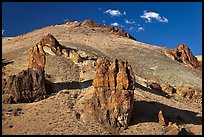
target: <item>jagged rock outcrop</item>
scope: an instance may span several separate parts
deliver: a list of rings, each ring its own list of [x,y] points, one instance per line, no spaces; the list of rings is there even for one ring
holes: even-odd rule
[[[52,34],[48,33],[49,34],[44,35],[41,40],[40,43],[41,45],[49,47],[56,55],[62,55],[62,51],[63,47],[56,39]]]
[[[197,102],[198,101],[202,99],[202,90],[197,87],[194,87],[190,85],[187,84],[176,88],[176,93],[181,96],[185,98],[190,99]]]
[[[117,58],[111,65],[110,63],[106,58],[102,57],[96,61],[96,75],[94,80],[93,81],[92,85],[93,85],[95,89],[92,102],[93,112],[96,118],[104,127],[115,130],[116,129],[127,128],[130,121],[131,113],[133,108],[134,90],[134,82],[135,80],[132,68],[131,67],[127,62],[122,62],[117,60]]]
[[[30,51],[30,53],[28,69],[22,71],[17,75],[12,75],[7,77],[9,78],[5,79],[5,77],[2,81],[2,91],[4,95],[3,96],[3,102],[6,103],[23,103],[32,102],[43,99],[47,94],[45,87],[45,83],[44,70],[46,60],[42,45],[38,44],[36,44]]]
[[[195,57],[187,46],[188,45],[183,44],[179,44],[177,48],[170,50],[169,53],[174,56],[175,60],[179,61],[180,62],[185,64],[186,65],[191,67],[192,68],[196,68],[201,70],[202,68],[202,61],[198,61],[196,57]]]
[[[65,58],[73,60],[74,63],[79,63],[83,61],[84,60],[77,51],[73,49],[69,49],[69,50],[60,44],[54,36],[50,34],[47,34],[43,36],[41,40],[40,45],[43,45],[43,48],[45,52],[51,55],[53,55],[64,56]]]
[[[28,68],[40,68],[44,70],[45,64],[46,62],[45,53],[43,49],[43,46],[39,44],[34,45],[36,46],[32,46],[34,47],[30,49],[29,56],[29,61]]]
[[[112,33],[113,33],[120,36],[129,38],[135,40],[136,40],[134,37],[127,33],[123,30],[122,29],[111,26],[104,26],[100,24],[97,24],[95,21],[91,20],[85,20],[81,22],[66,22],[65,25],[69,27],[82,27],[80,26],[92,28],[99,27],[104,31],[106,31]]]
[[[12,75],[10,76],[6,79],[4,79],[4,83],[2,83],[2,90],[4,95],[9,97],[9,99],[6,97],[2,99],[4,99],[3,102],[6,103],[25,103],[32,102],[43,99],[47,94],[46,92],[45,85],[44,70],[40,68],[35,69],[29,68],[25,70],[24,70],[17,75]]]

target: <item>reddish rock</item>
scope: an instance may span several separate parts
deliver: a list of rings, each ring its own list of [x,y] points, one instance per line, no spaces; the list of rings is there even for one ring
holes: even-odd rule
[[[161,85],[160,87],[160,83],[159,85],[156,81],[149,80],[148,82],[147,80],[147,87],[151,87],[149,88],[157,90],[162,90]]]
[[[134,75],[132,71],[131,67],[127,62],[123,62],[119,61],[116,59],[112,64],[106,59],[102,57],[96,61],[96,76],[94,80],[93,81],[93,85],[95,89],[92,102],[93,112],[96,117],[97,120],[104,126],[110,129],[114,129],[127,128],[130,121],[131,113],[133,108],[134,90]]]
[[[91,20],[85,20],[81,22],[80,25],[81,26],[95,27],[101,27],[102,25],[96,23],[95,21]]]
[[[46,46],[50,48],[56,55],[62,55],[62,52],[63,46],[60,44],[59,43],[54,36],[48,33],[49,34],[44,35],[41,40],[40,43],[42,46]]]
[[[174,56],[175,60],[180,61],[178,62],[184,63],[184,64],[193,68],[196,68],[201,70],[202,68],[202,61],[198,61],[196,57],[195,57],[187,46],[188,45],[183,44],[179,44],[178,47],[172,50],[170,50],[170,54]]]

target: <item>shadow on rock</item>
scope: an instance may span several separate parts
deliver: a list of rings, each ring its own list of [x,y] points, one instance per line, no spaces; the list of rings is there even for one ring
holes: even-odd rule
[[[162,96],[168,98],[170,98],[170,96],[168,95],[169,94],[161,90],[157,90],[148,88],[143,86],[138,83],[134,84],[136,85],[136,87],[144,91],[146,91],[150,93],[151,93]]]
[[[195,116],[198,114],[198,113],[186,110],[183,110],[168,106],[157,102],[151,101],[152,102],[144,101],[135,101],[132,113],[131,121],[130,125],[134,125],[139,123],[148,122],[158,122],[158,113],[161,109],[163,113],[163,114],[166,124],[168,124],[168,122],[171,122],[179,124],[188,124],[201,125],[202,123],[202,117]]]
[[[15,61],[11,61],[3,59],[2,59],[2,67],[4,67],[9,64],[11,64]]]
[[[45,82],[46,86],[46,89],[48,92],[50,94],[54,92],[57,92],[61,90],[77,89],[81,89],[86,88],[92,85],[92,81],[94,80],[89,80],[81,82],[75,81],[69,82],[65,82],[53,83],[50,81],[46,80]]]

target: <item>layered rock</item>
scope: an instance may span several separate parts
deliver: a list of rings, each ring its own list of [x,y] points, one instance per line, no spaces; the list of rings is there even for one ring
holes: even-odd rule
[[[108,60],[103,57],[100,57],[96,62],[96,76],[92,84],[93,85],[95,89],[93,97],[92,105],[94,112],[93,112],[96,118],[101,124],[107,128],[119,129],[123,128],[127,128],[130,120],[131,114],[132,108],[133,110],[134,88],[134,82],[135,80],[133,72],[131,66],[126,62],[122,62],[117,60],[117,58],[111,65]]]

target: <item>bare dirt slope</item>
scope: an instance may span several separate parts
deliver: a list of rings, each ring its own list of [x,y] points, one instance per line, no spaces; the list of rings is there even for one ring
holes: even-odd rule
[[[161,52],[166,47],[161,47],[147,44],[125,37],[117,35],[111,32],[104,30],[99,27],[91,27],[83,26],[73,27],[66,24],[55,25],[32,31],[26,34],[11,38],[2,38],[2,57],[3,61],[2,70],[2,76],[5,77],[12,74],[17,74],[28,67],[28,56],[29,50],[34,44],[38,43],[44,34],[51,33],[63,46],[92,53],[98,56],[107,56],[111,61],[115,58],[128,61],[136,75],[148,80],[156,80],[160,82],[165,82],[173,86],[178,86],[188,84],[198,86],[202,91],[202,72],[195,71],[178,62],[172,60]],[[2,104],[2,133],[5,134],[112,134],[103,128],[97,123],[92,121],[91,114],[88,118],[82,115],[83,104],[92,97],[93,89],[91,83],[94,77],[95,72],[89,72],[82,74],[80,64],[76,64],[71,60],[58,56],[46,55],[47,60],[45,68],[46,78],[51,81],[53,93],[47,99],[32,103],[10,104]],[[158,124],[158,119],[157,115],[160,109],[164,113],[166,120],[176,123],[181,127],[187,128],[188,134],[202,134],[202,106],[201,102],[197,103],[174,94],[171,98],[167,98],[165,95],[154,92],[148,88],[140,85],[136,89],[134,99],[135,99],[132,119],[129,128],[117,134],[164,134],[165,131],[162,126]]]

